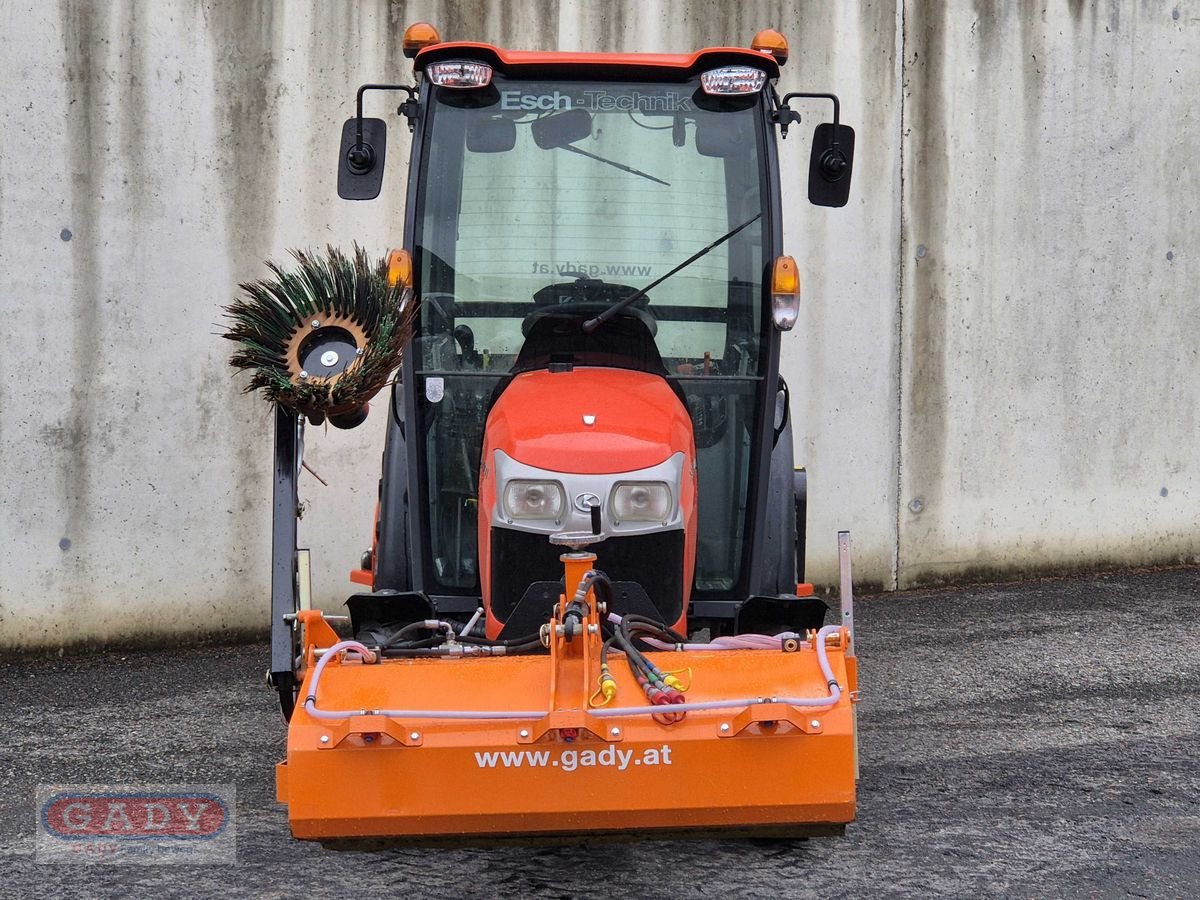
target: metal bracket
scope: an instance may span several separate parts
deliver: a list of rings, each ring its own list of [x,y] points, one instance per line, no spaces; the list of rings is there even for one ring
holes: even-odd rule
[[[823,729],[819,714],[806,714],[787,704],[776,702],[755,703],[731,718],[722,720],[717,726],[717,736],[723,738],[734,737],[740,734],[751,725],[778,722],[786,722],[797,730],[807,734],[821,734]]]
[[[387,742],[380,740],[385,735],[394,743],[409,747],[420,747],[423,742],[423,734],[418,730],[404,727],[404,724],[369,710],[364,710],[362,714],[326,726],[327,732],[320,737],[317,747],[322,750],[335,749],[350,740],[356,746],[361,742],[365,746],[384,746]]]
[[[856,648],[854,638],[853,592],[851,566],[851,548],[849,531],[839,531],[837,536],[840,577],[840,607],[842,619],[841,624],[848,629],[848,645],[845,651],[847,656],[851,657],[856,656]]]

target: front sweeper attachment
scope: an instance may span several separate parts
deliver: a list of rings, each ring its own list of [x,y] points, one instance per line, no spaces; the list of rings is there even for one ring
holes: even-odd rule
[[[808,835],[840,832],[854,818],[856,765],[853,708],[857,680],[849,627],[841,625],[775,636],[743,635],[695,645],[650,619],[606,615],[610,586],[590,552],[564,552],[565,584],[580,586],[572,597],[561,596],[551,620],[529,647],[464,641],[447,623],[428,619],[404,630],[430,638],[374,644],[340,639],[318,611],[302,611],[304,671],[298,704],[289,726],[286,761],[277,766],[277,791],[296,837],[342,845],[347,841],[488,840],[520,836],[720,830],[726,834]]]

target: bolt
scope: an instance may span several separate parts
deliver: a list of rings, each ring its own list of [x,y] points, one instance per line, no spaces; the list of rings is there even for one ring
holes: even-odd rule
[[[923,500],[920,498],[915,498],[910,502],[909,507],[913,513],[921,513],[924,507]]]
[[[335,351],[330,350],[323,353],[320,359],[321,364],[327,367],[331,367],[337,364],[339,357]]]
[[[310,376],[306,370],[302,370],[300,373],[300,378],[302,379],[306,379]]]
[[[610,732],[611,736],[615,738],[616,737],[620,737],[621,733],[621,729],[618,727],[613,727]]]
[[[311,321],[311,327],[314,328],[318,328],[322,325],[321,324],[319,320],[315,319]]]
[[[810,721],[810,726],[815,729],[820,727],[821,724],[819,719],[814,719]]]
[[[518,736],[522,739],[528,739],[530,736],[530,732],[526,729],[521,729]]]
[[[720,726],[719,731],[724,734],[729,732],[731,727],[729,723],[722,723]]]
[[[916,255],[918,259],[924,258],[927,254],[927,247],[921,243],[916,249]]]
[[[320,741],[323,745],[329,743],[330,739],[328,735],[323,735],[320,737]]]
[[[358,356],[362,356],[364,353],[364,348],[358,348],[355,352],[357,357]]]
[[[419,732],[415,731],[410,734],[410,740],[415,741],[419,741],[421,736]]]
[[[598,625],[594,624],[589,624],[588,629],[589,634],[595,634],[599,631]]]

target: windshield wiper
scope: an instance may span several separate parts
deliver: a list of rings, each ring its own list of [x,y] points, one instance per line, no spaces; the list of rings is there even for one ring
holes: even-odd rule
[[[670,183],[647,173],[629,166],[605,158],[581,149],[569,144],[562,144],[561,148],[609,165],[626,172],[637,175],[652,181],[670,187]]]
[[[750,219],[736,227],[685,260],[664,275],[643,288],[625,297],[606,309],[597,316],[584,322],[583,331],[590,334],[602,324],[613,318],[629,305],[645,296],[649,291],[733,237],[762,217],[762,211]]]

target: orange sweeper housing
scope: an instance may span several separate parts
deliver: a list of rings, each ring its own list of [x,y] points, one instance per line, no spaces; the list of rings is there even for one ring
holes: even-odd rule
[[[412,134],[402,248],[389,259],[389,279],[411,288],[420,308],[386,412],[386,442],[374,539],[353,579],[370,589],[348,599],[348,619],[308,608],[307,551],[296,550],[295,499],[304,419],[282,408],[277,414],[271,681],[289,718],[286,760],[277,767],[277,788],[295,836],[329,843],[711,830],[780,834],[839,831],[855,816],[857,686],[847,534],[839,535],[843,598],[836,623],[803,580],[806,479],[794,464],[788,390],[779,374],[781,333],[796,324],[801,284],[796,262],[782,252],[779,139],[799,120],[793,100],[833,102],[833,121],[816,127],[807,177],[811,202],[828,208],[847,203],[854,142],[833,94],[778,93],[775,84],[789,47],[778,31],[763,31],[750,48],[720,47],[683,55],[516,52],[481,43],[448,43],[423,22],[404,35],[417,85],[364,85],[342,135],[338,192],[346,199],[373,199],[381,191],[387,124],[361,115],[365,92],[403,91],[399,112]]]

